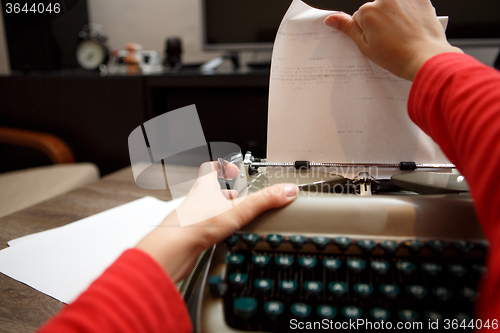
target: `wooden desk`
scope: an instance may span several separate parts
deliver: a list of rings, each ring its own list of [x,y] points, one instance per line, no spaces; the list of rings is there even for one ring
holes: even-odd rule
[[[0,249],[6,248],[9,240],[37,232],[61,226],[145,196],[153,196],[163,200],[171,200],[170,194],[163,190],[148,190],[140,188],[134,183],[131,168],[126,168],[107,176],[100,180],[84,187],[10,215],[0,219]],[[63,307],[62,303],[48,296],[0,273],[0,332],[32,332],[41,325],[50,317]]]

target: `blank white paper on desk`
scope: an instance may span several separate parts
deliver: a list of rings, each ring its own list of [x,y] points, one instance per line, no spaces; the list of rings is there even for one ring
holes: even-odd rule
[[[410,120],[407,111],[407,103],[411,82],[398,78],[370,61],[362,55],[353,41],[342,33],[324,24],[324,19],[332,12],[313,8],[298,0],[294,0],[281,23],[273,49],[270,85],[267,158],[269,162],[293,162],[297,160],[307,160],[312,162],[351,163],[398,163],[402,161],[413,161],[419,163],[450,163],[437,145]],[[440,18],[444,27],[447,23],[447,18]]]
[[[9,247],[0,251],[0,272],[32,287],[65,303],[70,303],[82,292],[110,265],[127,249],[135,246],[143,237],[154,229],[166,216],[180,205],[184,198],[180,198],[167,202],[151,197],[145,197],[61,227],[22,237],[8,242]]]

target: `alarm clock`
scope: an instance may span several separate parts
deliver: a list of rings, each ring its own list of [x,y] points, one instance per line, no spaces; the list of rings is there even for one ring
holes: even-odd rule
[[[109,60],[110,54],[109,50],[105,43],[107,39],[106,35],[103,32],[102,26],[98,24],[90,24],[83,27],[78,36],[79,40],[76,50],[76,58],[78,63],[83,69],[91,71],[99,69],[101,65],[106,65]]]

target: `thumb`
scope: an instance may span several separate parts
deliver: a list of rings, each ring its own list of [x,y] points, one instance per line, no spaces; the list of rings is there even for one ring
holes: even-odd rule
[[[238,228],[241,228],[262,213],[270,209],[277,208],[287,205],[295,199],[299,190],[297,185],[291,183],[289,184],[279,184],[265,188],[246,197],[233,209],[229,213],[234,214],[234,221],[238,224]]]
[[[360,47],[362,43],[365,43],[365,38],[363,32],[352,16],[342,12],[338,12],[330,15],[324,21],[326,25],[330,26],[342,32],[348,36]]]

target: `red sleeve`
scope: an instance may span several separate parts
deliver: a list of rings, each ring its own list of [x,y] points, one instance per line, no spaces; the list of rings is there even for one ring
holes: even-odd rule
[[[500,99],[500,72],[479,62],[466,54],[448,53],[436,56],[427,61],[417,74],[412,87],[408,104],[408,109],[411,119],[438,143],[447,156],[458,168],[468,181],[475,204],[476,210],[484,232],[490,243],[490,254],[488,260],[488,275],[482,286],[482,294],[478,309],[480,316],[485,319],[500,319],[500,243],[498,239],[500,232]]]
[[[157,332],[191,332],[192,328],[186,306],[175,285],[166,274],[159,264],[147,254],[137,249],[132,249],[126,251],[82,294],[72,303],[64,308],[61,312],[41,328],[38,332],[115,332],[119,333],[136,332],[152,333]]]

